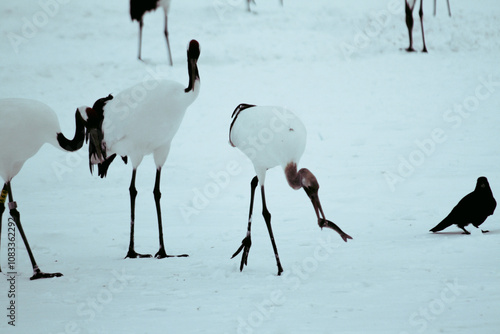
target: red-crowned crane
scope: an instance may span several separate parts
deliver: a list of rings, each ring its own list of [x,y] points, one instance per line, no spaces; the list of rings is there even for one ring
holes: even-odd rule
[[[247,8],[248,12],[251,12],[251,3],[256,4],[255,1],[256,0],[247,0]],[[282,7],[283,5],[283,0],[280,0],[280,3]]]
[[[141,56],[142,40],[142,31],[144,23],[143,18],[144,14],[147,12],[156,10],[160,6],[163,8],[165,16],[164,35],[165,35],[170,66],[174,65],[173,64],[172,57],[170,48],[168,28],[168,16],[170,8],[171,0],[130,0],[130,14],[132,21],[136,20],[139,24],[139,38],[138,55],[138,59],[142,60]]]
[[[303,188],[310,199],[314,208],[320,228],[326,227],[332,229],[338,233],[345,242],[352,238],[331,221],[327,220],[323,212],[318,195],[319,184],[314,175],[307,169],[303,168],[297,171],[297,165],[304,151],[306,143],[306,129],[298,117],[289,110],[282,107],[260,106],[241,104],[233,111],[229,135],[230,144],[239,149],[251,160],[257,175],[251,180],[251,192],[247,234],[238,250],[233,254],[232,259],[243,250],[240,267],[240,272],[247,263],[248,255],[251,245],[251,231],[252,215],[255,189],[260,183],[263,209],[262,213],[267,226],[278,267],[278,276],[282,273],[283,269],[281,265],[271,226],[271,215],[268,210],[265,199],[264,183],[267,170],[276,166],[282,166],[289,185],[296,190]]]
[[[59,277],[62,273],[45,273],[40,270],[36,262],[23,229],[16,203],[13,198],[11,181],[19,172],[26,161],[37,153],[41,146],[48,143],[68,151],[75,151],[82,147],[84,139],[84,123],[79,112],[76,112],[76,127],[74,139],[69,140],[61,133],[60,126],[56,114],[50,107],[43,103],[36,100],[12,98],[12,99],[0,99],[0,177],[5,181],[0,197],[0,236],[1,234],[2,216],[5,209],[5,203],[8,197],[8,205],[12,219],[26,247],[33,269],[31,280],[42,278]],[[12,249],[10,241],[8,247]]]
[[[171,257],[165,252],[160,204],[160,174],[169,152],[172,140],[180,125],[186,110],[196,99],[200,90],[200,80],[197,64],[200,53],[199,43],[195,40],[190,40],[187,52],[189,83],[187,88],[178,82],[167,80],[153,80],[135,85],[121,92],[114,97],[110,95],[97,101],[92,108],[84,107],[79,108],[86,125],[86,139],[89,143],[89,160],[91,172],[94,164],[98,164],[99,176],[105,177],[110,164],[117,155],[130,159],[133,168],[131,183],[129,187],[131,207],[131,223],[129,248],[126,258],[133,258],[152,257],[148,254],[135,253],[134,240],[135,212],[135,202],[137,191],[135,186],[136,170],[146,155],[153,154],[156,170],[156,178],[153,192],[156,206],[159,232],[159,249],[154,257],[159,258]],[[139,98],[133,99],[137,92],[141,93]]]
[[[414,52],[415,50],[413,47],[413,36],[412,31],[414,22],[413,17],[413,11],[416,4],[417,0],[405,0],[405,5],[406,23],[408,31],[409,39],[409,47],[405,50],[409,52]],[[420,18],[423,46],[422,52],[427,52],[424,33],[423,18],[423,0],[420,0],[419,16]],[[449,0],[447,0],[448,10],[449,16],[451,16],[451,11],[450,7]],[[436,0],[434,0],[434,15],[436,15]]]

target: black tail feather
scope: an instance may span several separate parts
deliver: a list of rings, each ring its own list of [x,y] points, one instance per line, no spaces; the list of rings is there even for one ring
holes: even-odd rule
[[[102,178],[106,177],[108,168],[115,158],[117,154],[113,154],[102,162],[98,164],[98,175]]]
[[[79,149],[83,146],[85,135],[85,122],[82,117],[78,109],[75,114],[75,120],[76,126],[74,138],[71,140],[67,139],[62,133],[57,133],[57,140],[61,148],[67,151],[73,152]]]
[[[432,232],[438,232],[443,230],[448,227],[452,225],[454,223],[447,217],[444,219],[438,224],[433,228],[429,231]]]
[[[89,143],[89,167],[92,174],[93,171],[93,165],[96,164],[104,163],[107,157],[106,145],[104,139],[103,125],[104,115],[104,108],[108,101],[112,100],[114,98],[110,93],[108,96],[97,100],[92,107],[87,112],[88,119],[86,126],[87,130],[85,136],[85,141]]]
[[[99,164],[107,159],[106,148],[105,142],[103,140],[103,131],[99,128],[92,128],[87,130],[87,136],[86,140],[89,144],[89,165],[91,173],[93,172],[93,166],[97,160]]]

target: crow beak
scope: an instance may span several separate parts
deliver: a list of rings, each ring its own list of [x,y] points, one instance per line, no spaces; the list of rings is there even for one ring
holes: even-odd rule
[[[336,224],[326,219],[323,211],[321,205],[317,191],[313,192],[309,191],[306,191],[310,199],[313,206],[318,219],[318,224],[322,230],[324,227],[329,228],[337,232],[346,243],[348,239],[352,239],[352,237],[347,234],[340,229]]]

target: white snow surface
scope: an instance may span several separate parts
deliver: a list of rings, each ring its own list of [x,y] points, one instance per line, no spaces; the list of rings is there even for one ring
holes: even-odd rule
[[[161,9],[144,17],[143,62],[136,60],[138,24],[129,20],[128,1],[21,0],[0,2],[0,98],[16,97],[40,100],[55,109],[66,137],[73,135],[75,109],[144,80],[161,77],[187,84],[186,45],[193,38],[201,43],[199,66],[202,87],[198,99],[188,108],[162,172],[162,204],[167,254],[189,253],[188,258],[125,260],[129,237],[129,187],[131,167],[116,159],[104,180],[89,174],[87,146],[72,155],[45,145],[11,182],[26,234],[42,271],[64,273],[64,277],[30,282],[31,265],[19,235],[16,262],[16,327],[8,325],[8,276],[0,276],[0,333],[497,333],[500,327],[500,227],[496,213],[481,226],[492,231],[486,235],[471,226],[469,237],[453,226],[439,234],[428,233],[473,188],[479,176],[487,176],[494,195],[500,194],[500,156],[498,125],[500,121],[500,8],[497,0],[451,0],[452,17],[448,17],[445,1],[438,1],[437,17],[432,15],[432,1],[424,1],[427,54],[405,52],[408,42],[402,0],[303,1],[286,0],[283,9],[277,0],[258,0],[253,13],[246,12],[245,0],[173,0],[169,20],[174,67],[168,67]],[[266,195],[284,273],[279,278],[261,207],[260,195],[257,191],[248,266],[239,273],[239,258],[229,259],[245,235],[253,167],[247,157],[227,143],[231,112],[240,103],[286,106],[303,119],[309,138],[299,168],[308,167],[322,185],[319,193],[326,216],[354,238],[345,244],[334,231],[318,228],[313,208],[304,192],[291,190],[280,167],[267,172]],[[154,164],[150,156],[139,166],[137,180],[136,251],[155,253],[159,245],[153,194]],[[3,218],[1,261],[3,273],[7,272],[6,211]],[[414,47],[421,50],[420,24],[415,12]]]

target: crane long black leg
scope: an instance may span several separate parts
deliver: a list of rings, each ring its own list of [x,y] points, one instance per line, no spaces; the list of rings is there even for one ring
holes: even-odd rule
[[[169,40],[168,25],[168,16],[166,12],[165,15],[165,23],[164,32],[166,40],[168,56],[169,56],[169,62],[170,66],[173,66],[173,62],[171,52]]]
[[[451,18],[451,10],[449,0],[447,0],[447,3],[448,13]],[[434,15],[435,17],[437,12],[436,7],[436,0],[434,0]]]
[[[423,0],[421,0],[420,5],[419,13],[421,25],[422,36],[423,44],[423,48],[422,52],[427,52],[427,48],[426,47],[424,31],[423,18],[424,15],[423,10]]]
[[[408,31],[409,39],[409,47],[405,50],[409,52],[413,52],[415,51],[413,47],[413,38],[412,31],[414,22],[412,14],[413,10],[409,5],[407,1],[405,1],[405,7],[406,23]]]
[[[161,196],[160,187],[160,180],[161,168],[157,168],[155,183],[153,194],[154,194],[155,203],[156,207],[158,224],[159,232],[159,251],[155,255],[156,258],[163,258],[168,257],[165,251],[163,236],[162,220],[161,215],[161,211],[160,200]]]
[[[262,184],[261,190],[263,210],[262,213],[266,222],[266,223],[270,237],[274,252],[277,263],[278,270],[278,274],[276,275],[280,276],[283,271],[283,269],[281,265],[278,252],[273,233],[271,223],[271,215],[267,208],[266,202],[265,199],[265,194],[264,187]]]
[[[4,186],[0,194],[0,252],[1,250],[1,236],[2,224],[2,220],[3,214],[5,210],[5,202],[7,198],[8,193],[6,184],[4,184]],[[1,271],[1,261],[0,263],[0,273]]]
[[[141,56],[142,40],[142,36],[143,22],[142,17],[141,20],[139,22],[139,33],[138,50],[138,59],[141,60],[142,60]]]
[[[125,258],[149,258],[152,256],[149,254],[140,254],[135,252],[134,238],[135,222],[135,203],[137,192],[135,185],[136,175],[136,169],[133,169],[132,177],[130,187],[129,187],[131,207],[131,220],[129,249],[127,254]]]
[[[9,198],[9,204],[10,214],[16,225],[18,231],[21,236],[27,250],[33,269],[33,276],[29,279],[31,280],[43,278],[59,277],[63,275],[60,273],[45,273],[40,270],[36,262],[21,223],[19,211],[17,209],[17,205],[13,198],[10,182],[6,182],[4,190],[6,188]]]
[[[174,255],[167,255],[165,249],[164,245],[163,230],[162,224],[161,209],[160,201],[161,197],[160,186],[161,167],[157,168],[155,183],[153,194],[154,193],[155,202],[157,214],[159,233],[159,244],[160,246],[159,251],[155,254],[155,258],[160,259],[170,257],[188,257],[188,254]]]
[[[242,271],[244,266],[247,265],[247,261],[250,248],[252,243],[251,240],[251,226],[252,220],[255,190],[258,184],[258,178],[256,175],[251,182],[251,197],[250,201],[249,214],[247,232],[246,237],[242,241],[242,245],[238,249],[232,256],[231,258],[233,258],[239,254],[243,250],[242,258],[240,265],[240,271]]]

